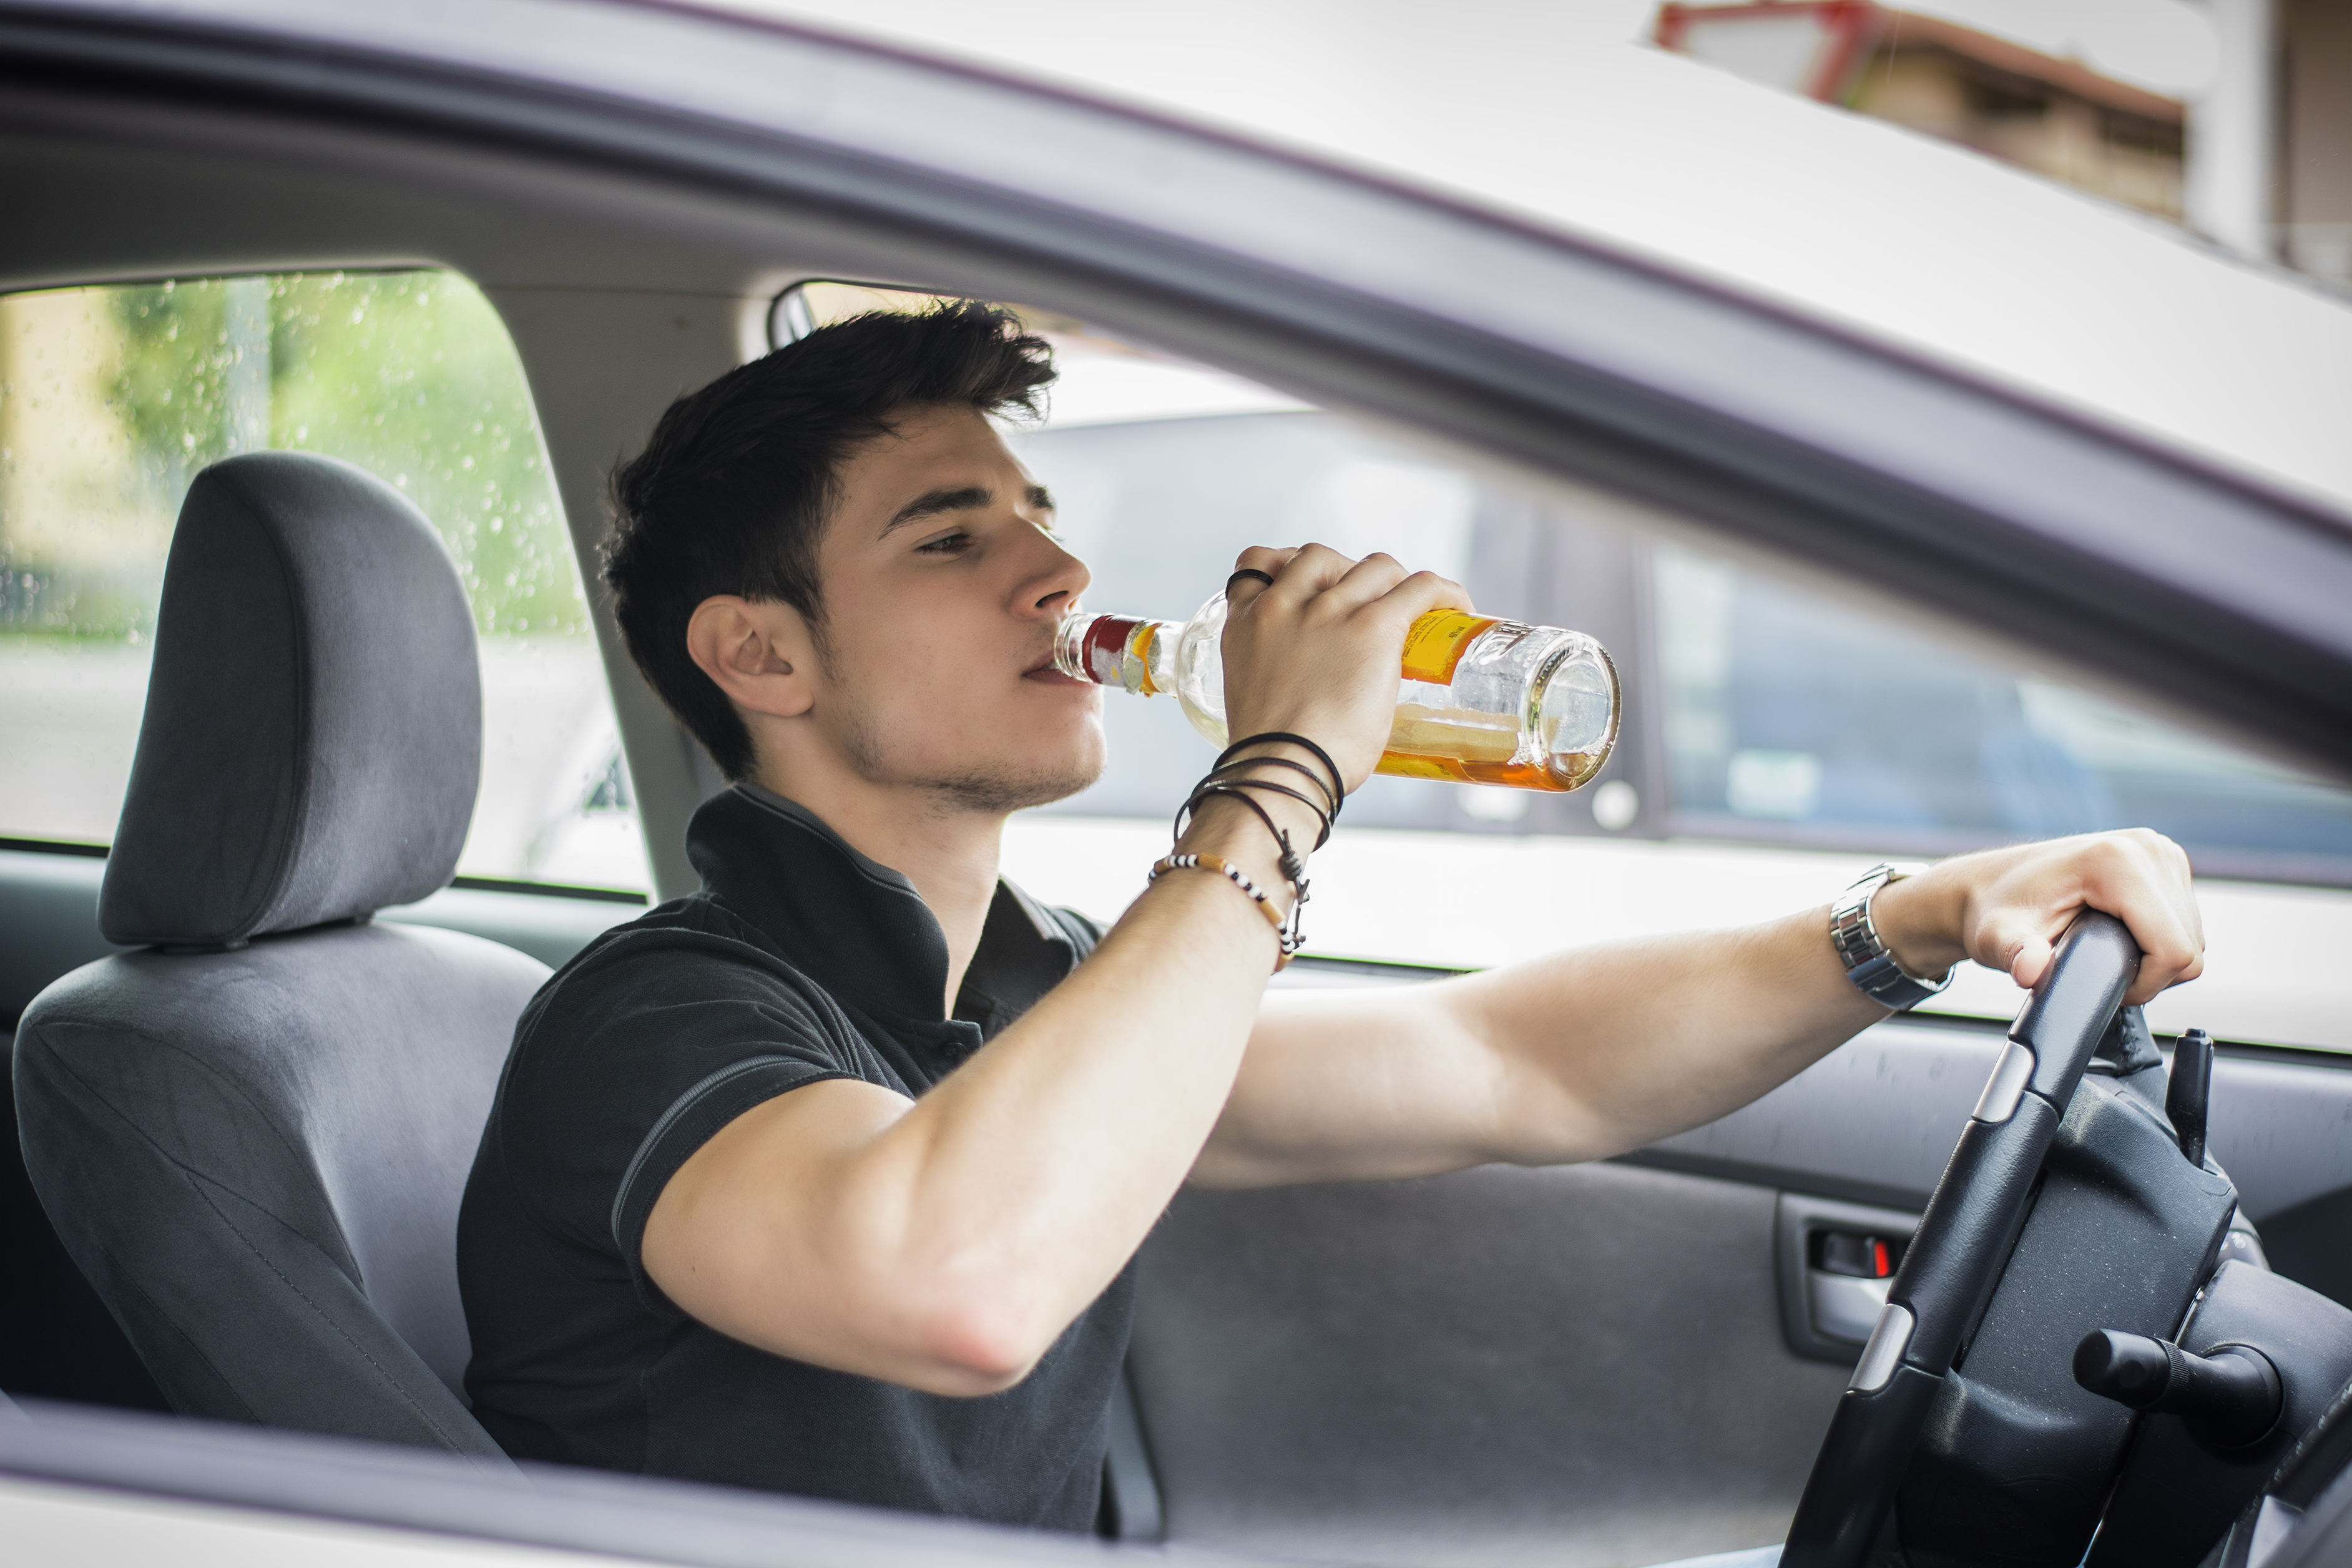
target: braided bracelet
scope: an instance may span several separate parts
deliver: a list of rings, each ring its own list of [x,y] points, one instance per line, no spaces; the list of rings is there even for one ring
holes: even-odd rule
[[[1239,869],[1218,856],[1188,853],[1172,854],[1152,864],[1147,874],[1147,883],[1156,882],[1162,874],[1172,869],[1197,869],[1220,873],[1250,897],[1276,933],[1279,951],[1275,971],[1278,972],[1286,965],[1296,949],[1283,916],[1276,911],[1265,893],[1258,888]]]

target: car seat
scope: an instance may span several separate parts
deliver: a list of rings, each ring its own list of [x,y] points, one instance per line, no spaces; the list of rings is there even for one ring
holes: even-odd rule
[[[375,910],[420,900],[448,882],[473,812],[481,752],[481,701],[473,618],[453,563],[425,517],[393,489],[351,465],[307,454],[256,452],[207,468],[191,487],[168,554],[144,718],[99,909],[107,939],[141,949],[83,966],[47,987],[21,1019],[13,1065],[20,1133],[31,1180],[67,1248],[111,1310],[173,1407],[184,1414],[499,1456],[461,1393],[469,1344],[455,1275],[458,1202],[520,1011],[550,972],[520,952],[459,932],[370,922]]]

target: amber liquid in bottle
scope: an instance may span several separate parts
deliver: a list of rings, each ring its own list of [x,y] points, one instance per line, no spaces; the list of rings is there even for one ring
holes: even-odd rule
[[[1401,657],[1399,701],[1388,744],[1376,773],[1551,792],[1577,789],[1598,773],[1613,748],[1618,728],[1619,689],[1613,665],[1599,644],[1580,633],[1452,611],[1434,611],[1413,622]],[[1056,664],[1066,674],[1143,695],[1175,694],[1195,728],[1220,747],[1227,742],[1219,643],[1226,612],[1222,594],[1185,625],[1076,611],[1066,618],[1056,641]]]
[[[1374,772],[1396,776],[1426,777],[1540,791],[1567,792],[1588,783],[1606,762],[1606,753],[1580,753],[1543,763],[1517,761],[1517,733],[1496,727],[1464,725],[1454,713],[1402,704],[1391,730],[1390,742]]]

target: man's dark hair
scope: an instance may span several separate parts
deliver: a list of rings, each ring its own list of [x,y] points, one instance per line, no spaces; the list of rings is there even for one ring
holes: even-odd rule
[[[824,611],[817,572],[818,549],[838,493],[838,470],[856,446],[891,432],[891,416],[914,406],[965,405],[988,413],[1037,413],[1035,395],[1055,379],[1050,346],[1006,310],[963,300],[916,313],[873,312],[825,326],[680,398],[663,414],[643,452],[615,468],[610,485],[614,518],[604,542],[603,573],[628,651],[646,678],[730,781],[749,775],[754,762],[750,733],[725,694],[688,657],[685,631],[697,605],[716,594],[789,605],[805,618],[824,651]]]

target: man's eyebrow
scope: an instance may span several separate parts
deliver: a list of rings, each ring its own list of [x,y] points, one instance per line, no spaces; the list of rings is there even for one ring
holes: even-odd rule
[[[985,510],[994,499],[990,490],[978,485],[934,489],[920,496],[899,510],[882,531],[880,537],[886,537],[897,529],[927,517],[955,511]]]
[[[1033,483],[1028,491],[1028,503],[1034,509],[1052,510],[1057,510],[1055,502],[1049,489],[1042,485]]]

